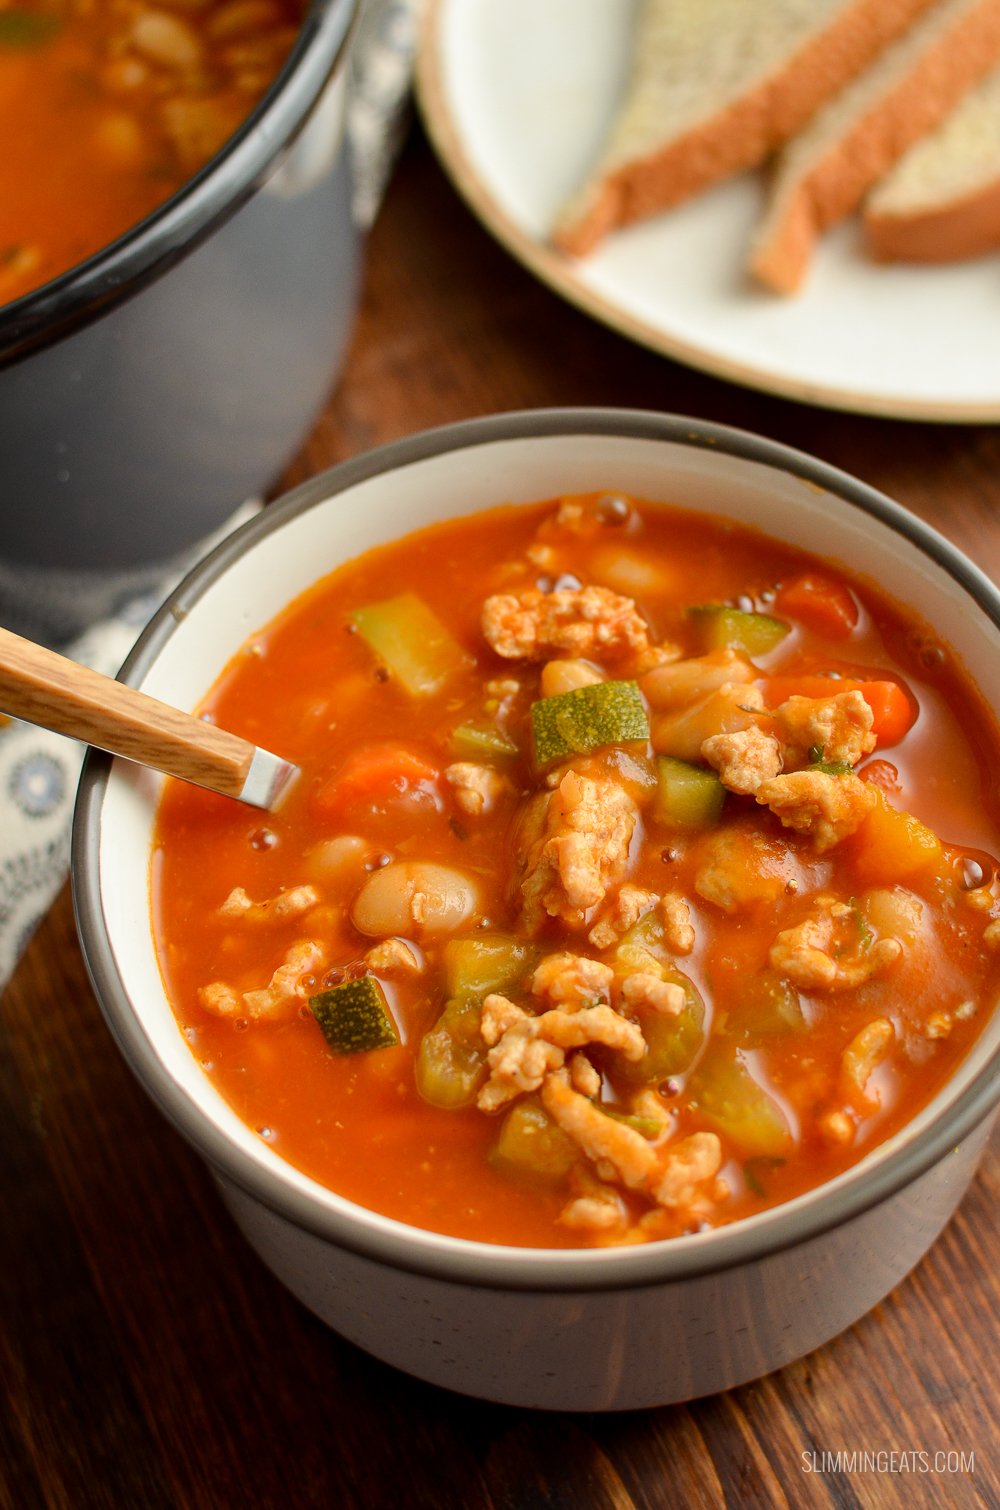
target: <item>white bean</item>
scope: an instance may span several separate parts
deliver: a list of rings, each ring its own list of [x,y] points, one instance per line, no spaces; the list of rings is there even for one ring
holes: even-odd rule
[[[671,710],[689,706],[727,683],[743,683],[751,681],[759,674],[745,655],[728,648],[699,657],[692,657],[654,668],[640,678],[640,687],[654,710]]]
[[[371,874],[356,897],[351,912],[354,927],[366,935],[380,937],[418,937],[449,932],[459,927],[475,914],[480,906],[478,887],[469,876],[453,867],[417,860],[406,860],[393,863]]]
[[[365,871],[365,861],[374,849],[372,843],[357,835],[344,834],[323,840],[311,847],[306,854],[306,861],[310,875],[319,879],[349,882],[353,880],[360,881]]]
[[[542,668],[541,677],[541,691],[543,696],[551,696],[560,694],[600,682],[604,679],[600,671],[588,661],[576,659],[566,659],[547,662]]]

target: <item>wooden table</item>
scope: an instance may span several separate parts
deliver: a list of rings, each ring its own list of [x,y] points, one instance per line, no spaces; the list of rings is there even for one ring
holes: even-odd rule
[[[994,1148],[957,1217],[927,1259],[887,1300],[848,1333],[784,1371],[731,1393],[678,1407],[620,1416],[548,1416],[470,1401],[413,1381],[368,1358],[325,1329],[269,1276],[229,1222],[199,1162],[146,1101],[113,1046],[88,985],[64,893],[36,935],[0,1004],[0,1174],[3,1244],[0,1272],[0,1507],[106,1507],[330,1507],[527,1510],[614,1507],[1000,1505],[1000,1217],[1000,1166]],[[408,144],[369,246],[364,299],[346,372],[287,481],[415,429],[499,409],[581,403],[646,407],[712,418],[790,442],[867,479],[934,523],[1000,581],[1000,428],[938,428],[823,412],[727,385],[640,350],[562,303],[505,256],[461,206],[416,131]],[[853,1470],[806,1471],[836,1451],[974,1454],[974,1470],[941,1476]]]

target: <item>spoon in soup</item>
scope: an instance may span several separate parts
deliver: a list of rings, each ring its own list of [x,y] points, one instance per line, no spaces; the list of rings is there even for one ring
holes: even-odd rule
[[[272,810],[285,792],[299,768],[267,750],[0,627],[0,709],[23,720],[259,808]]]

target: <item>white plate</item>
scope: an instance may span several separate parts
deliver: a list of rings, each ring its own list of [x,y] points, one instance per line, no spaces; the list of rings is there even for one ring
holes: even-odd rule
[[[802,294],[786,300],[752,288],[743,272],[743,254],[763,191],[759,174],[745,174],[662,216],[611,236],[589,257],[576,261],[553,252],[546,239],[557,209],[582,179],[602,139],[625,79],[635,0],[429,0],[418,59],[417,92],[424,120],[446,169],[477,215],[509,250],[544,281],[590,314],[657,351],[732,380],[821,405],[899,417],[957,422],[1000,420],[1000,257],[943,268],[880,266],[864,258],[858,225],[851,221],[825,236]]]

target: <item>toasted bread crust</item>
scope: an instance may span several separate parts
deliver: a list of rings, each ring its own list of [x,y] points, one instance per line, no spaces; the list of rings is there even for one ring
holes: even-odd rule
[[[576,256],[586,255],[609,231],[668,209],[729,175],[759,165],[771,152],[799,130],[812,114],[862,69],[931,4],[933,0],[854,0],[823,30],[783,60],[770,77],[751,92],[735,100],[695,128],[666,143],[660,151],[630,161],[586,187],[568,214],[553,230],[553,243],[561,250]]]
[[[864,214],[865,231],[872,256],[881,261],[904,261],[922,263],[947,263],[980,256],[1000,247],[1000,176],[996,181],[963,198],[931,210],[897,215],[869,211]]]
[[[822,231],[854,211],[867,190],[883,176],[912,144],[939,124],[967,90],[994,66],[1000,56],[1000,0],[981,0],[936,39],[898,84],[877,98],[813,164],[773,208],[752,251],[749,266],[756,279],[779,294],[793,294],[803,282],[815,242]]]

